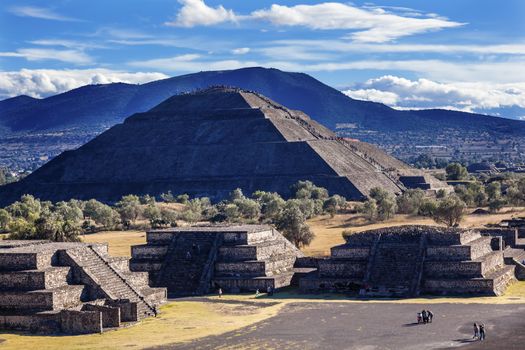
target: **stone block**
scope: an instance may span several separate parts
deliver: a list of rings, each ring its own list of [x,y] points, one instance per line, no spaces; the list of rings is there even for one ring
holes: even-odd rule
[[[111,328],[120,327],[121,323],[120,307],[107,306],[90,304],[83,304],[81,311],[99,311],[102,315],[102,324],[103,328]]]
[[[102,333],[103,329],[102,317],[102,313],[99,311],[87,311],[65,310],[60,311],[60,324],[62,333],[75,334],[81,334]]]

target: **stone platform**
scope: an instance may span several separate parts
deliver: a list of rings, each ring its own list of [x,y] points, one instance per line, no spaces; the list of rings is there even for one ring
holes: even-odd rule
[[[155,230],[147,232],[147,244],[132,247],[132,258],[129,265],[133,271],[149,272],[150,285],[167,287],[169,294],[176,296],[205,294],[220,287],[226,292],[253,291],[257,290],[266,291],[267,287],[278,288],[290,285],[294,272],[294,264],[297,258],[303,256],[301,252],[274,229],[265,225],[245,225],[241,226],[214,226],[179,228],[164,230]]]
[[[149,288],[147,274],[136,273],[129,271],[127,258],[113,258],[108,255],[107,245],[101,244],[69,243],[53,243],[45,241],[0,241],[0,329],[10,329],[51,333],[98,333],[107,328],[119,327],[122,322],[133,322],[155,314],[157,306],[166,301],[166,290]]]
[[[403,226],[369,231],[354,234],[346,237],[346,243],[332,248],[330,259],[320,259],[318,271],[300,280],[300,287],[304,292],[327,291],[356,292],[368,296],[415,296],[421,293],[434,294],[476,294],[499,295],[503,293],[509,283],[515,279],[514,266],[505,265],[503,250],[493,250],[495,237],[481,235],[478,230],[466,230],[424,226]]]

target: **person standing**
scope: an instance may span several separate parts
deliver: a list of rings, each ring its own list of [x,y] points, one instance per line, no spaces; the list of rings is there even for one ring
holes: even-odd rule
[[[422,314],[423,323],[426,324],[428,321],[428,315],[426,310],[424,310],[420,313]]]
[[[427,310],[427,315],[429,324],[430,323],[432,323],[433,317],[434,316],[432,312],[429,310]]]
[[[474,334],[473,339],[477,339],[479,336],[479,329],[477,324],[475,322],[473,325],[474,330]]]
[[[218,295],[220,299],[221,298],[223,293],[222,288],[219,287],[218,291]]]
[[[484,324],[480,324],[479,327],[479,339],[480,341],[484,341],[485,339],[485,326]]]

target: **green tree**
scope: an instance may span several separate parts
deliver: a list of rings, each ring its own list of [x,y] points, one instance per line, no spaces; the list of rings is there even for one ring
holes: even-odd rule
[[[290,241],[297,247],[300,248],[309,245],[315,236],[311,231],[306,223],[306,219],[297,202],[288,201],[277,223],[278,230]]]
[[[377,220],[383,221],[388,219],[394,216],[397,209],[396,202],[393,196],[388,192],[379,187],[375,187],[370,190],[370,197],[376,202],[377,208]]]
[[[462,180],[467,178],[468,174],[467,169],[460,164],[458,163],[451,163],[447,165],[446,169],[447,179],[450,180]]]
[[[446,198],[439,202],[434,214],[434,220],[438,223],[442,223],[450,227],[458,226],[463,218],[466,205],[457,195],[452,194],[446,197]]]
[[[251,196],[260,204],[261,210],[261,214],[264,220],[271,222],[276,220],[279,216],[284,208],[285,202],[279,194],[272,192],[257,191]]]
[[[245,197],[241,189],[239,188],[237,188],[230,192],[229,197],[230,202],[234,202],[236,200],[244,199]]]
[[[161,200],[167,203],[173,203],[175,202],[175,198],[170,190],[166,193],[162,193],[160,196]]]
[[[378,216],[378,211],[376,202],[374,199],[370,199],[366,201],[365,201],[362,206],[361,205],[358,209],[359,212],[363,213],[366,219],[371,222],[375,222],[377,220]]]
[[[139,197],[135,195],[127,195],[122,197],[120,201],[116,203],[116,209],[120,216],[122,222],[126,227],[129,226],[129,223],[135,223],[142,211],[142,207],[141,206]]]
[[[428,198],[427,198],[422,201],[422,202],[419,209],[418,214],[422,216],[429,217],[433,217],[437,208],[438,205],[436,201],[432,199]]]
[[[190,200],[190,196],[187,194],[181,194],[176,197],[176,202],[179,203],[184,204],[188,204],[189,200]]]
[[[338,211],[339,211],[346,206],[346,199],[343,197],[338,195],[334,195],[330,197],[329,197],[324,201],[323,206],[323,210],[329,214],[332,219]]]
[[[12,218],[8,211],[0,208],[0,232],[3,232],[7,231],[9,223],[11,222]]]
[[[420,189],[409,189],[402,194],[396,198],[397,208],[399,213],[405,214],[409,214],[413,215],[418,214],[421,206],[423,202],[425,195],[424,191]]]
[[[232,203],[237,206],[239,213],[242,218],[250,220],[254,220],[259,219],[261,211],[261,205],[256,201],[245,197],[241,199],[237,199]]]

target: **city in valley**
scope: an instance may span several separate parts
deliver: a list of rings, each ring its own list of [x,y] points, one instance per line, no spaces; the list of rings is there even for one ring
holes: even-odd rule
[[[365,2],[281,1],[268,4],[214,0],[161,0],[154,2],[40,2],[7,0],[0,8],[0,264],[0,349],[379,349],[522,349],[524,340],[525,271],[525,47],[522,43],[524,5],[519,0],[422,3],[414,0]]]

